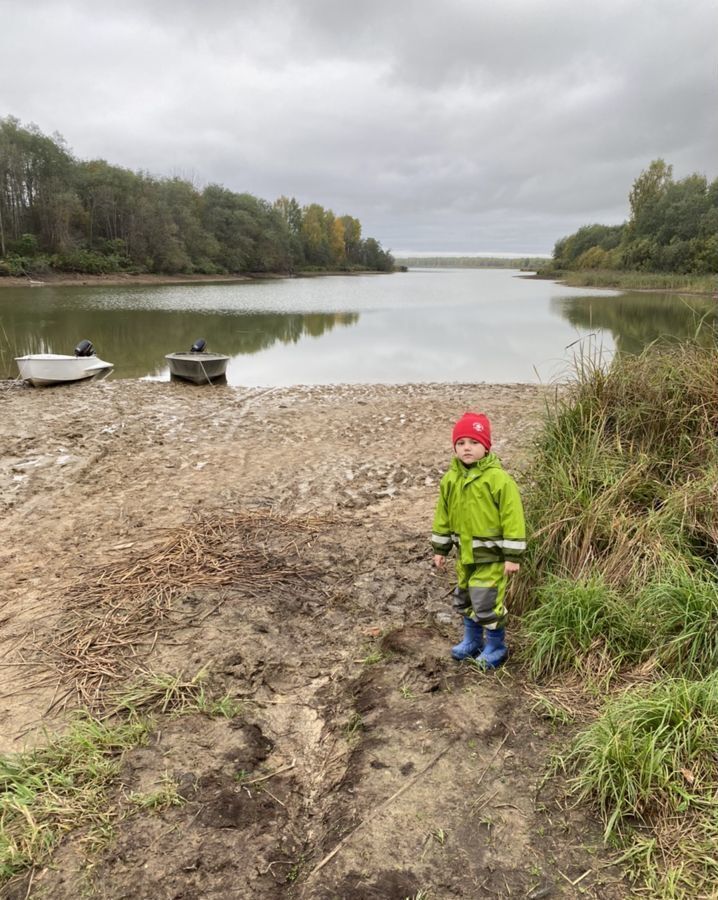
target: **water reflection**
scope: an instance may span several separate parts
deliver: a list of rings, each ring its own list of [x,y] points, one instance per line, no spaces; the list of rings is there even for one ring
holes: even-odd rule
[[[650,344],[658,340],[686,341],[695,338],[706,346],[715,341],[715,329],[718,321],[715,303],[707,298],[633,292],[613,297],[565,297],[552,299],[551,307],[577,328],[609,331],[612,335],[617,349],[622,352],[637,354]]]
[[[47,352],[72,354],[78,341],[85,338],[91,339],[99,356],[115,363],[114,377],[133,378],[167,374],[165,353],[189,349],[194,341],[201,337],[207,341],[207,349],[235,356],[260,353],[275,344],[296,344],[307,337],[318,338],[335,328],[356,325],[360,315],[352,312],[289,314],[273,312],[245,312],[240,316],[230,317],[204,312],[169,310],[135,309],[130,312],[104,309],[55,307],[39,311],[25,304],[15,311],[11,321],[2,324],[9,351],[0,361],[5,379],[17,375],[14,356]]]
[[[219,285],[11,288],[0,289],[0,376],[16,378],[15,356],[36,352],[72,353],[80,338],[92,339],[99,356],[115,364],[114,378],[170,378],[164,354],[187,349],[201,336],[210,350],[231,355],[227,376],[230,384],[254,385],[438,382],[493,383],[564,379],[572,375],[575,346],[593,332],[607,359],[617,348],[636,353],[662,335],[681,340],[694,336],[700,316],[715,326],[715,305],[708,299],[570,288],[550,281],[526,279],[509,270],[416,270],[400,275],[277,280]],[[706,328],[700,339],[712,339]]]

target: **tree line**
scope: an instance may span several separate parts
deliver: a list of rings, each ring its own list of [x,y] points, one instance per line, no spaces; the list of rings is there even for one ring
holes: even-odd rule
[[[657,158],[635,180],[629,195],[630,215],[628,222],[612,226],[597,224],[584,226],[573,234],[558,241],[554,247],[553,264],[558,269],[607,269],[660,272],[702,275],[718,273],[718,179],[708,182],[704,175],[694,174],[679,180],[673,180],[672,166]]]
[[[46,136],[34,125],[23,127],[15,117],[0,118],[0,275],[36,274],[52,270],[98,274],[117,272],[179,274],[293,273],[304,270],[393,270],[395,260],[373,237],[363,238],[360,220],[348,215],[337,216],[317,203],[302,207],[294,198],[281,197],[273,203],[246,193],[236,193],[214,183],[200,190],[186,180],[130,171],[101,160],[82,161],[75,158],[60,135]]]
[[[517,257],[513,258],[499,257],[484,257],[472,256],[450,257],[439,256],[427,257],[408,257],[396,257],[395,261],[398,266],[404,266],[414,268],[428,267],[433,268],[437,267],[446,268],[497,268],[520,269],[539,269],[544,267],[548,261],[546,257]]]

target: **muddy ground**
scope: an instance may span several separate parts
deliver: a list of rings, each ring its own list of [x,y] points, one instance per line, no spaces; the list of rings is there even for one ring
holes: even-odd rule
[[[151,791],[170,779],[182,804],[121,818],[106,843],[91,854],[83,831],[68,834],[49,864],[4,887],[6,898],[76,898],[334,898],[625,897],[630,893],[601,849],[598,823],[584,810],[563,808],[560,782],[543,780],[551,754],[565,738],[535,712],[535,695],[515,660],[490,676],[451,661],[447,651],[459,633],[448,604],[450,577],[432,573],[427,539],[437,484],[450,456],[450,424],[466,409],[482,410],[492,418],[496,450],[514,474],[524,466],[546,397],[545,388],[522,385],[335,386],[282,389],[209,388],[122,380],[41,390],[0,385],[0,498],[3,526],[0,614],[0,751],[13,752],[45,740],[42,729],[61,731],[82,687],[97,703],[135,670],[194,674],[206,666],[212,690],[242,703],[231,719],[195,714],[161,719],[149,744],[126,754],[117,795]],[[159,618],[81,682],[88,647],[67,651],[68,622],[92,625],[98,583],[120,597],[116,572],[134,572],[163,541],[207,520],[230,523],[214,533],[218,559],[234,558],[234,576],[209,584],[181,577]]]

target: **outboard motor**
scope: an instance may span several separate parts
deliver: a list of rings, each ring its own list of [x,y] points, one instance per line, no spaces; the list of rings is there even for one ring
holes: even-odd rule
[[[191,346],[190,352],[195,353],[199,353],[204,352],[206,345],[206,341],[203,339],[199,339]]]
[[[75,348],[74,353],[76,357],[88,357],[93,356],[95,352],[93,344],[88,340],[82,340]]]

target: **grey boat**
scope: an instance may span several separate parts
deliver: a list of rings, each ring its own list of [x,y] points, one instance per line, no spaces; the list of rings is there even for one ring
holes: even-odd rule
[[[229,356],[204,350],[206,345],[205,340],[199,339],[188,352],[174,352],[164,356],[168,362],[171,376],[177,378],[197,384],[207,384],[225,378]]]

